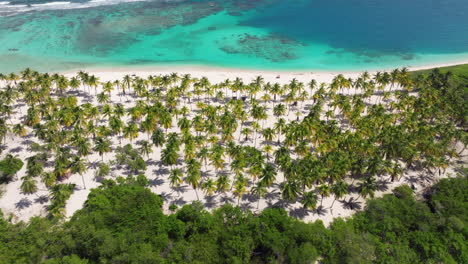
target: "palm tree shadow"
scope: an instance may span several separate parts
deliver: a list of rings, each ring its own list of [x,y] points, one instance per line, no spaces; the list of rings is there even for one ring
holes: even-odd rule
[[[328,210],[322,206],[318,206],[315,210],[315,213],[320,216],[325,216],[328,212]]]
[[[188,186],[184,186],[180,185],[178,187],[174,186],[169,187],[174,191],[180,193],[184,193],[188,191]]]
[[[274,203],[267,201],[267,207],[274,208],[281,208],[286,209],[291,207],[291,203],[282,199],[280,199]]]
[[[188,203],[182,198],[184,197],[180,197],[180,198],[173,200],[173,204],[175,204],[179,206],[182,206]]]
[[[153,170],[153,173],[156,175],[165,175],[169,174],[169,169],[164,167],[161,167],[161,168]]]
[[[29,139],[25,139],[27,140],[24,140],[20,143],[23,145],[29,146],[33,143],[35,142]]]
[[[201,176],[204,178],[208,177],[212,174],[210,172],[212,171],[210,170],[205,171],[201,170]]]
[[[242,203],[240,204],[240,208],[244,211],[252,211],[254,208],[250,202],[246,203]]]
[[[42,195],[38,197],[33,201],[36,203],[44,204],[48,202],[49,201],[49,197],[46,195]]]
[[[410,176],[405,178],[405,181],[409,183],[413,188],[415,184],[420,184],[418,185],[424,186],[433,182],[434,179],[432,178],[430,174],[422,173],[418,173],[420,174]]]
[[[280,193],[278,192],[270,192],[266,194],[265,197],[266,200],[274,200],[279,199]]]
[[[166,202],[172,198],[172,193],[162,192],[158,195]]]
[[[358,187],[354,184],[350,184],[348,187],[348,193],[357,193],[358,191]]]
[[[378,191],[379,191],[383,192],[388,190],[389,188],[388,189],[389,182],[384,180],[379,180],[381,181],[377,181],[377,185]]]
[[[206,208],[210,208],[210,209],[215,207],[217,203],[216,200],[216,196],[212,195],[210,196],[205,196],[205,201],[206,201],[204,205]]]
[[[160,162],[162,161],[156,161],[152,159],[150,159],[146,161],[146,164],[150,166],[157,166],[162,163]]]
[[[348,201],[347,202],[344,198],[342,201],[339,202],[343,205],[344,208],[351,210],[360,210],[362,207],[362,202],[360,202],[354,199],[354,197],[350,197]]]
[[[230,204],[234,203],[234,199],[233,198],[226,195],[225,195],[220,198],[220,202],[225,203],[223,204],[232,203]]]
[[[32,205],[32,202],[27,198],[23,198],[21,199],[16,203],[15,204],[15,208],[19,209],[20,210],[25,209],[23,208],[27,208]]]
[[[23,149],[23,147],[19,146],[18,147],[10,149],[9,153],[10,152],[11,153],[18,153],[22,151]]]
[[[295,208],[289,211],[289,215],[296,218],[300,219],[304,219],[305,217],[309,215],[309,211],[307,209],[300,207],[299,208]]]
[[[254,202],[258,200],[258,196],[256,195],[252,195],[254,194],[246,193],[248,194],[244,194],[242,197],[242,200],[246,200],[250,202]]]
[[[88,165],[89,168],[93,169],[97,169],[99,164],[102,162],[96,161],[92,161],[94,162],[89,162]]]
[[[154,187],[160,186],[164,184],[165,181],[159,178],[154,178],[156,179],[149,180],[149,186]]]

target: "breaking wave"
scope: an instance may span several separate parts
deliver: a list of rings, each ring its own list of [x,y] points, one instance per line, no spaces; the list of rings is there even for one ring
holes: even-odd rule
[[[59,1],[41,0],[11,0],[9,1],[0,1],[0,16],[10,16],[15,15],[20,13],[37,11],[52,10],[78,9],[81,8],[89,8],[101,6],[121,4],[121,3],[138,2],[181,2],[185,0],[77,0],[65,1],[57,0]]]

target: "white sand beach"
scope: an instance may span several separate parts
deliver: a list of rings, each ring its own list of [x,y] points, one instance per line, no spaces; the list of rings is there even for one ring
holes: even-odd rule
[[[265,82],[286,84],[294,79],[305,84],[314,79],[319,83],[328,83],[338,74],[331,72],[270,72],[262,71],[215,69],[211,68],[159,69],[142,68],[138,69],[126,68],[110,68],[108,69],[94,69],[88,73],[97,76],[101,83],[121,79],[126,75],[131,75],[146,78],[150,75],[164,75],[176,72],[181,76],[185,73],[197,78],[207,77],[211,84],[220,83],[227,79],[233,80],[237,77],[241,78],[245,83],[249,83],[258,75],[263,76]],[[270,206],[288,206],[284,208],[291,214],[305,221],[313,221],[319,219],[328,224],[336,217],[348,217],[357,211],[346,207],[344,202],[340,201],[334,202],[333,208],[330,208],[334,200],[333,196],[328,197],[323,200],[323,210],[319,212],[305,211],[299,202],[285,205],[281,203],[279,190],[277,184],[270,188],[266,197],[261,199],[257,207],[257,198],[249,194],[244,195],[240,202],[241,208],[249,208],[254,212]],[[0,207],[7,217],[11,214],[14,221],[25,221],[33,216],[46,215],[46,207],[49,203],[48,192],[45,186],[38,182],[38,190],[35,194],[27,195],[20,193],[21,175],[26,174],[24,165],[14,181],[4,186],[0,198]],[[197,200],[195,191],[183,182],[180,193],[171,187],[168,180],[168,169],[160,164],[161,148],[153,147],[154,152],[149,155],[147,170],[145,174],[150,181],[150,187],[152,191],[162,196],[165,200],[164,210],[169,213],[168,207],[172,204],[182,205]],[[90,167],[83,176],[84,183],[80,175],[74,174],[64,182],[69,183],[75,183],[77,188],[68,201],[66,208],[66,214],[69,218],[74,212],[82,207],[91,189],[101,185],[94,175],[96,163],[102,159],[96,152],[89,156]],[[467,154],[466,150],[458,160],[451,160],[452,164],[443,174],[430,177],[424,172],[418,171],[405,171],[404,175],[398,181],[383,183],[380,191],[376,192],[377,197],[390,192],[393,188],[402,184],[411,184],[419,194],[434,181],[440,178],[455,176],[455,163],[460,162],[467,163]],[[8,153],[19,156],[23,160],[32,155],[28,149],[26,140],[38,140],[32,135],[26,139],[9,134],[6,140],[7,149],[3,150],[2,157]],[[198,189],[199,199],[207,209],[216,208],[226,202],[237,204],[237,198],[231,193],[208,196]],[[80,102],[89,102],[97,104],[94,88],[81,87],[78,97]],[[129,96],[121,96],[114,90],[111,97],[112,103],[122,103],[127,108],[135,105],[135,100]],[[353,196],[356,210],[364,209],[365,200],[356,193],[345,196],[343,200],[349,201]],[[21,122],[20,118],[26,111],[26,104],[18,105],[12,118],[12,123]],[[272,112],[271,104],[267,104],[269,117],[264,124],[265,127],[272,127],[275,121]],[[258,132],[257,138],[241,144],[259,147],[263,138]],[[122,145],[133,143],[143,139],[147,140],[147,135],[141,131],[137,139],[131,141],[122,138]],[[203,166],[202,173],[206,175],[214,175],[214,169],[211,165]],[[109,178],[124,175],[124,170],[114,169]],[[343,73],[346,78],[357,78],[361,73],[353,72]],[[305,116],[310,103],[309,99],[304,102],[301,117]],[[295,111],[291,111],[284,119],[291,121],[297,118]],[[104,163],[115,159],[112,152],[104,155]],[[169,132],[179,132],[175,119]],[[76,76],[76,72],[65,72],[65,76],[69,77]],[[194,99],[187,107],[191,109],[196,107]],[[119,146],[119,140],[113,137],[114,146]],[[283,178],[280,172],[277,178],[277,183],[281,182]],[[97,89],[98,94],[102,89],[101,84]],[[235,137],[240,137],[239,129]],[[350,93],[358,92],[351,89]],[[0,82],[0,87],[5,83]],[[233,94],[228,91],[228,96]]]

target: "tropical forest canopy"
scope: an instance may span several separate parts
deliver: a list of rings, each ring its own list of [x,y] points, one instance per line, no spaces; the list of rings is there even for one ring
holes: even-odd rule
[[[326,229],[321,221],[305,223],[291,217],[281,208],[267,208],[258,215],[227,204],[209,214],[200,203],[186,205],[173,214],[165,215],[161,210],[163,200],[144,186],[146,182],[130,177],[104,181],[102,186],[91,191],[84,208],[76,212],[70,220],[65,222],[36,217],[28,223],[11,224],[6,219],[0,218],[0,258],[3,263],[65,263],[69,264],[88,263],[312,263],[319,257],[325,263],[468,263],[467,231],[468,217],[468,181],[465,174],[464,178],[444,179],[430,189],[424,201],[415,201],[411,188],[402,185],[382,198],[368,200],[366,209],[347,220],[337,219]]]

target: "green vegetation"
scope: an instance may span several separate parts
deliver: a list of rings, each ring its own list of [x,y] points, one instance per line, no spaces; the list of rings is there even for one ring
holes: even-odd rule
[[[291,217],[281,208],[269,208],[257,215],[230,205],[226,205],[209,213],[198,203],[186,205],[171,215],[164,215],[161,210],[163,200],[144,186],[146,181],[130,177],[119,181],[105,180],[100,188],[92,190],[83,209],[77,211],[71,219],[63,223],[42,218],[34,218],[28,223],[11,224],[0,218],[0,258],[3,263],[218,263],[310,263],[320,257],[324,263],[468,263],[467,231],[466,227],[468,207],[468,178],[444,179],[430,190],[426,201],[416,201],[409,186],[402,186],[381,198],[369,200],[366,209],[347,220],[336,219],[327,230],[320,221],[313,223],[304,223]]]
[[[22,168],[24,164],[22,160],[17,157],[15,157],[10,154],[8,154],[4,159],[0,161],[0,184],[7,183],[9,183],[20,169]]]
[[[437,68],[441,73],[445,73],[450,72],[454,75],[461,76],[468,76],[468,64],[459,64],[461,65],[457,65],[444,67]],[[434,69],[425,69],[427,70],[423,70],[413,71],[412,74],[414,75],[425,74],[427,75],[431,73]]]

